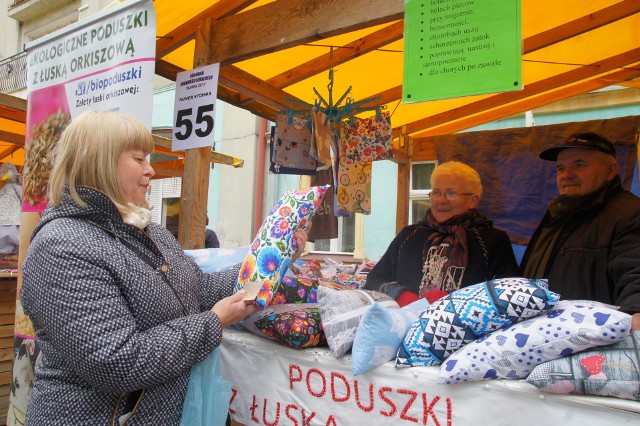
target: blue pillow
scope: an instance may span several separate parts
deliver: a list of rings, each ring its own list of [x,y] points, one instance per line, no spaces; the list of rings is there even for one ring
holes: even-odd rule
[[[482,336],[514,323],[537,315],[552,308],[559,299],[559,295],[547,290],[547,281],[522,278],[506,278],[487,281],[459,289],[433,303],[410,328],[396,357],[396,367],[403,367],[439,365],[455,351]]]
[[[429,307],[429,303],[426,299],[422,298],[402,308],[388,308],[377,302],[370,306],[364,314],[357,329],[352,349],[352,365],[354,376],[363,373],[394,359],[405,335],[413,323],[423,311]]]

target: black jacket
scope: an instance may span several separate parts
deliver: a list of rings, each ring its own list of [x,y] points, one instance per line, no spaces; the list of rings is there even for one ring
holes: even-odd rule
[[[405,289],[418,294],[420,285],[423,275],[422,271],[424,262],[423,257],[424,246],[428,238],[434,231],[423,222],[404,228],[393,240],[385,253],[368,275],[365,289],[384,291],[396,299]],[[514,277],[519,276],[519,271],[510,241],[506,233],[495,228],[474,228],[466,231],[469,245],[469,261],[462,280],[461,288],[491,279]],[[392,282],[397,282],[398,286],[392,285],[383,285]]]
[[[551,253],[550,260],[542,278],[547,278],[549,282],[549,289],[560,294],[561,299],[594,300],[619,306],[621,310],[630,313],[640,312],[640,198],[624,190],[617,178],[593,203],[572,213],[559,230],[559,234]],[[526,271],[528,263],[534,251],[538,249],[538,239],[543,227],[549,223],[551,217],[548,211],[534,233],[526,250],[521,265],[522,271]]]

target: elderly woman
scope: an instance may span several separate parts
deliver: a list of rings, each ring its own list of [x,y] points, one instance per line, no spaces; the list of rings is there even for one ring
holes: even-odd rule
[[[507,234],[493,227],[492,222],[475,210],[483,193],[479,174],[466,164],[450,161],[437,166],[431,177],[430,208],[421,222],[404,228],[394,239],[383,256],[368,275],[365,289],[385,292],[403,306],[424,296],[431,302],[454,290],[491,279],[519,276],[518,266]]]
[[[43,361],[36,369],[34,386],[25,421],[30,425],[105,425],[112,424],[143,425],[178,425],[192,365],[206,358],[221,343],[223,327],[239,322],[258,309],[255,305],[243,301],[244,291],[232,294],[240,266],[214,275],[202,273],[195,263],[188,259],[174,237],[164,228],[152,222],[145,197],[154,171],[146,158],[153,149],[152,135],[140,120],[120,113],[95,111],[82,114],[72,121],[63,133],[57,147],[49,188],[49,204],[34,232],[23,266],[22,305],[33,322]],[[304,246],[307,234],[296,234],[299,245]]]

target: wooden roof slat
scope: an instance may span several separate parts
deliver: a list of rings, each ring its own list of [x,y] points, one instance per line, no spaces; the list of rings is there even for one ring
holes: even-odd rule
[[[400,20],[390,25],[338,48],[328,53],[322,55],[284,72],[267,80],[268,83],[278,88],[283,88],[292,85],[309,77],[344,63],[352,59],[379,48],[395,41],[402,39],[404,28],[404,20]]]
[[[25,135],[19,134],[14,133],[0,129],[0,141],[4,142],[8,142],[21,147],[24,147],[25,143]]]
[[[216,40],[216,49],[211,54],[210,63],[228,64],[252,58],[302,44],[402,19],[404,15],[404,0],[388,0],[384,2],[385,7],[379,7],[379,0],[351,0],[348,5],[343,2],[332,0],[277,0],[271,3],[237,14],[216,22],[212,26],[212,36],[209,40]],[[349,13],[344,13],[347,6]]]
[[[25,99],[20,98],[9,95],[4,93],[0,93],[0,117],[21,123],[26,123],[26,115],[27,103]]]
[[[490,109],[505,106],[505,115],[487,121],[491,121],[525,111],[532,108],[532,104],[528,104],[527,108],[523,109],[517,105],[526,105],[526,99],[540,94],[566,86],[566,90],[571,92],[573,96],[613,84],[619,81],[630,79],[640,76],[640,68],[626,68],[614,74],[608,74],[605,81],[599,87],[591,85],[577,85],[571,89],[571,84],[587,79],[592,79],[608,72],[640,61],[640,48],[614,56],[594,64],[584,66],[528,85],[521,92],[505,92],[482,99],[451,110],[422,119],[406,125],[407,133],[416,133],[423,129],[431,129],[465,117],[470,117],[481,112],[491,114]],[[434,130],[427,130],[413,136],[417,137],[435,134]],[[400,129],[394,129],[394,137],[399,136]],[[458,130],[474,126],[473,121],[468,121],[469,125]],[[441,134],[444,128],[440,127],[437,134]],[[538,102],[535,106],[545,105],[545,103]],[[520,100],[520,104],[514,103]],[[450,127],[445,131],[450,131]]]
[[[571,38],[640,12],[640,1],[636,0],[623,0],[623,1],[589,14],[565,23],[556,27],[527,38],[523,42],[523,54],[529,53]]]
[[[580,83],[559,88],[553,91],[534,97],[521,100],[515,103],[504,105],[494,109],[469,117],[462,122],[460,121],[447,123],[441,126],[433,128],[419,134],[414,137],[414,143],[419,144],[423,142],[422,138],[427,138],[430,136],[453,133],[492,121],[511,116],[515,113],[520,113],[529,110],[574,96],[600,89],[632,78],[637,78],[640,74],[639,70],[629,69],[624,69]]]
[[[238,92],[219,84],[217,91],[217,95],[218,99],[233,105],[244,109],[258,116],[270,119],[274,118],[281,105],[275,105],[268,99],[270,105],[254,101],[250,104],[246,104],[244,100]],[[185,70],[167,61],[161,59],[156,61],[156,66],[155,70],[156,74],[171,80],[176,81],[176,74]],[[238,87],[238,85],[233,83],[233,73],[231,70],[228,74],[223,70],[227,67],[221,67],[221,78],[223,74],[230,78],[228,84]],[[285,97],[294,98],[283,92],[280,97]],[[254,77],[256,84],[263,81]],[[249,76],[244,79],[249,80]]]
[[[216,20],[230,16],[244,9],[258,0],[221,0],[213,4],[207,9],[191,18],[181,25],[160,38],[156,42],[156,50],[158,58],[164,57],[187,42],[194,39],[198,27],[202,21],[208,18]]]

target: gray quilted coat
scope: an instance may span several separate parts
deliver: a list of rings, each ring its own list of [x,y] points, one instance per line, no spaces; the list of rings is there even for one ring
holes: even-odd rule
[[[125,402],[136,391],[145,389],[138,409],[126,425],[178,425],[191,367],[205,358],[222,340],[222,330],[219,318],[209,310],[219,300],[232,294],[238,271],[237,267],[215,275],[204,274],[184,253],[173,236],[165,228],[152,223],[143,231],[125,223],[113,203],[102,192],[80,187],[79,194],[90,204],[82,209],[66,194],[59,208],[48,207],[35,230],[23,266],[23,284],[20,295],[24,309],[33,322],[42,353],[42,362],[36,370],[36,379],[27,414],[27,425],[108,425],[120,396]],[[96,224],[108,229],[146,253],[158,267],[165,262],[170,266],[167,275],[175,293],[153,269],[129,248]],[[116,418],[126,411],[122,402],[116,412]]]

